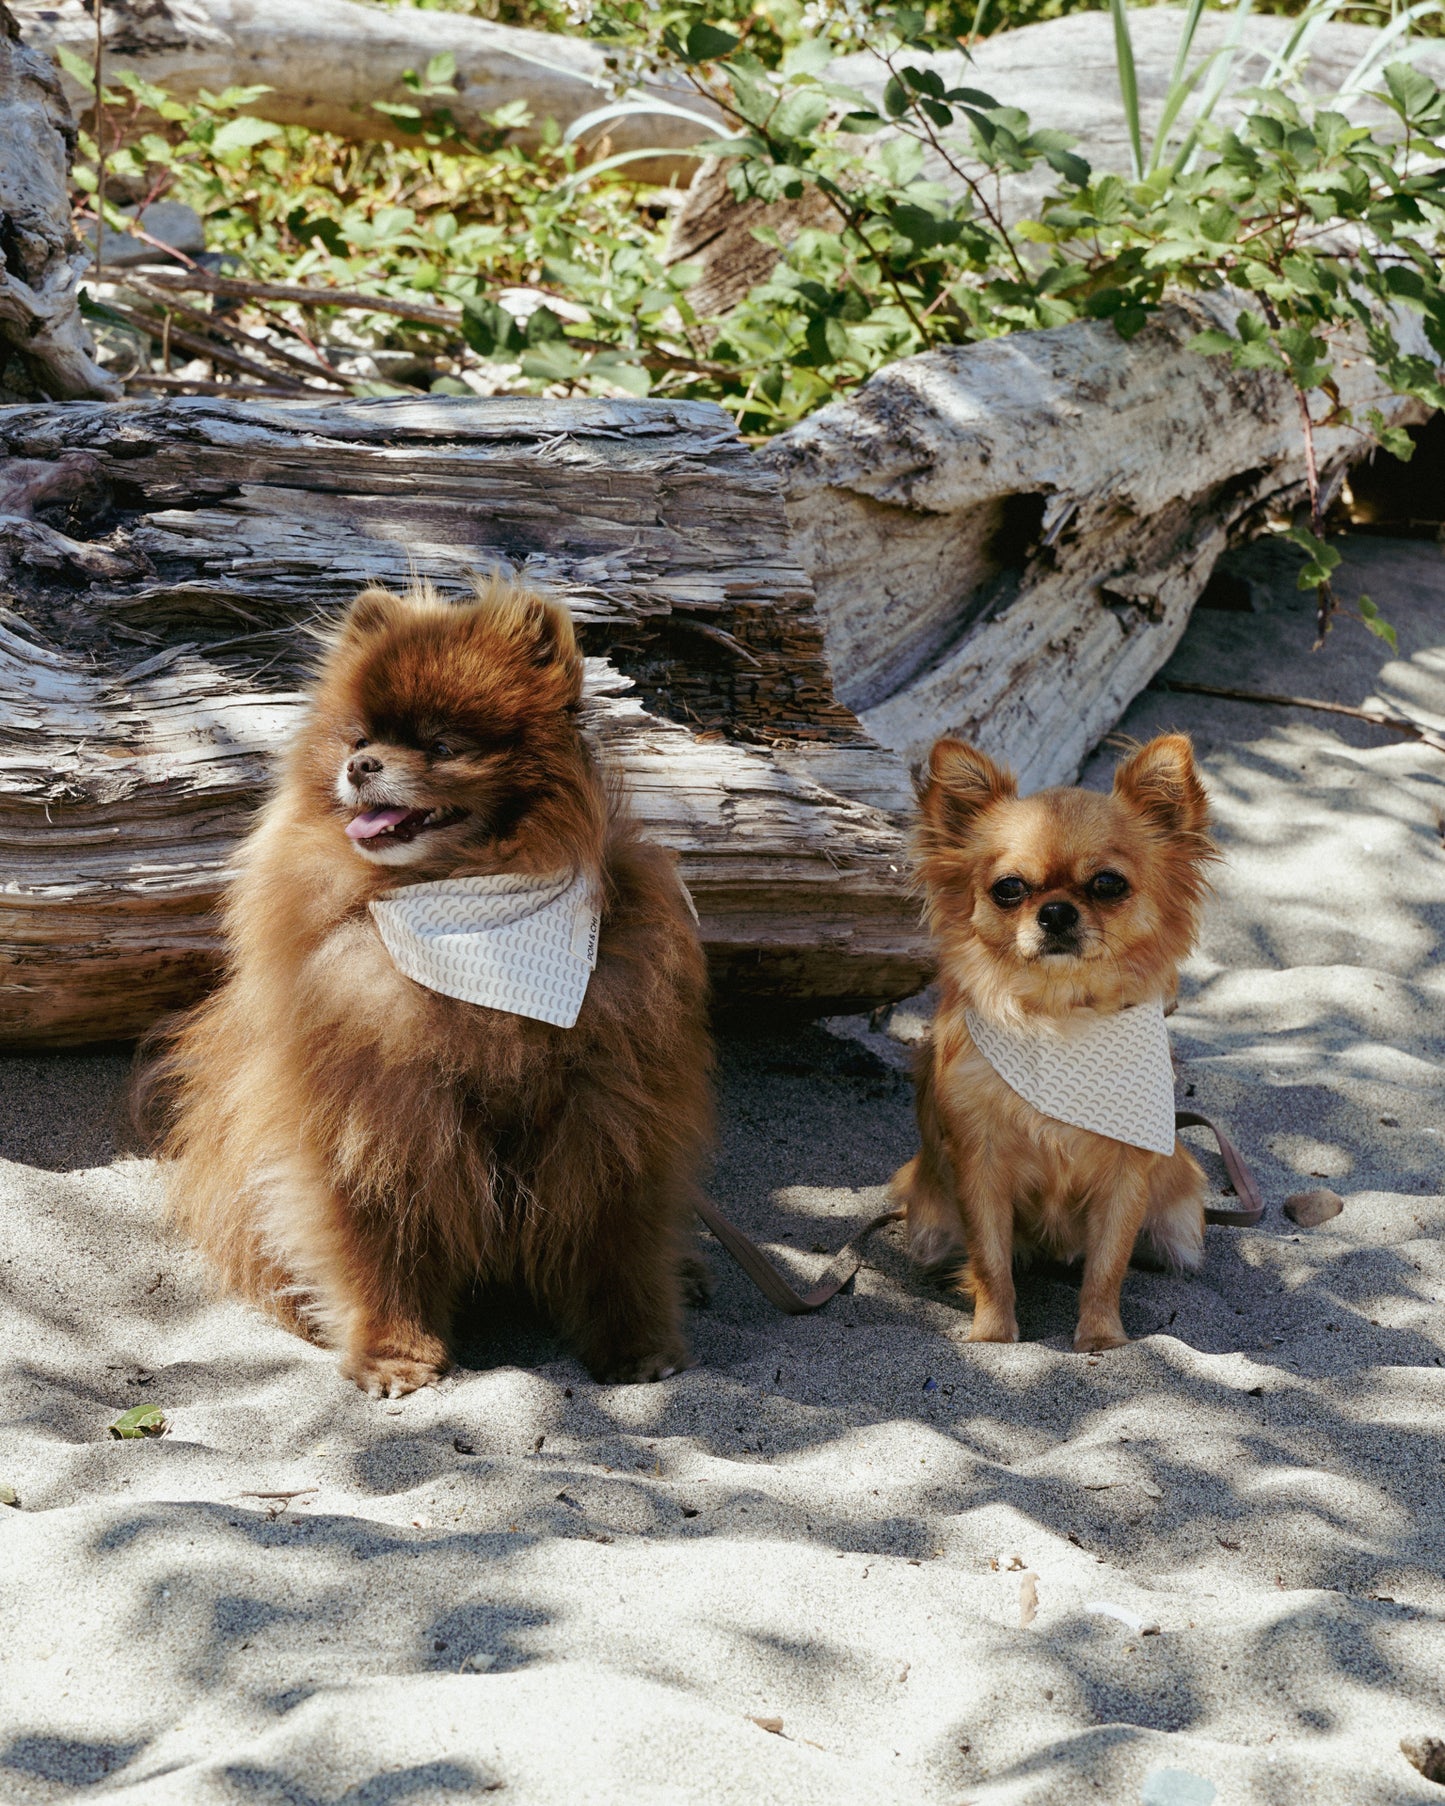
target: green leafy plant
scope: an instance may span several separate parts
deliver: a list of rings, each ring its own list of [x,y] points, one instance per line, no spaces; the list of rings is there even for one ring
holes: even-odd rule
[[[1319,0],[1291,30],[1261,86],[1240,95],[1229,88],[1247,0],[1222,50],[1194,54],[1203,0],[1186,10],[1168,93],[1152,138],[1145,134],[1126,7],[1110,0],[1133,165],[1127,174],[1097,173],[1064,134],[1041,127],[932,57],[924,11],[852,5],[843,15],[841,44],[870,51],[876,78],[844,85],[831,75],[838,38],[801,33],[801,8],[756,15],[739,0],[714,16],[620,0],[589,23],[609,39],[622,92],[565,137],[549,127],[533,151],[511,141],[526,113],[506,107],[470,137],[455,122],[456,65],[443,55],[409,78],[409,99],[385,106],[404,142],[358,146],[254,116],[259,90],[236,88],[186,107],[127,75],[102,95],[100,134],[112,183],[138,202],[170,193],[203,213],[208,245],[251,278],[374,297],[391,311],[348,313],[353,341],[430,359],[431,385],[715,398],[754,436],[780,430],[910,352],[1089,318],[1132,336],[1168,295],[1194,289],[1226,297],[1233,325],[1195,338],[1199,353],[1276,374],[1293,387],[1305,453],[1309,519],[1293,529],[1324,635],[1339,608],[1316,454],[1321,429],[1345,429],[1405,457],[1411,441],[1376,410],[1355,421],[1340,400],[1340,358],[1363,351],[1389,389],[1439,407],[1445,331],[1440,255],[1445,234],[1445,100],[1417,69],[1381,61],[1411,22],[1439,12],[1439,0],[1410,7],[1350,79],[1353,92],[1372,91],[1391,125],[1368,127],[1293,85],[1311,33],[1339,0]],[[625,84],[658,69],[685,76],[695,98],[681,109],[724,123],[696,152],[717,158],[739,203],[787,210],[752,227],[778,253],[772,272],[722,318],[698,318],[692,299],[697,268],[666,261],[662,207],[626,179],[631,152],[585,167],[571,137],[639,106]],[[249,315],[294,334],[327,370],[314,312],[275,301]],[[76,178],[84,202],[99,189],[99,143],[84,140]],[[1043,176],[1044,200],[1021,213],[1009,185]],[[1348,610],[1372,632],[1392,638],[1367,597]],[[1213,123],[1224,95],[1247,108],[1226,130]]]

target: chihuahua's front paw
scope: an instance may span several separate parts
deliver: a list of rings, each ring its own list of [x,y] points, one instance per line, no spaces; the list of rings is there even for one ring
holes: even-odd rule
[[[1019,1339],[1018,1325],[1012,1314],[992,1312],[977,1307],[967,1339],[972,1342],[991,1342],[1016,1343]]]
[[[422,1335],[404,1351],[391,1347],[355,1351],[343,1365],[343,1372],[372,1398],[399,1398],[422,1388],[435,1385],[450,1364],[444,1346],[438,1338]]]
[[[1079,1323],[1074,1340],[1075,1352],[1095,1353],[1123,1346],[1130,1340],[1123,1328],[1120,1320],[1116,1319],[1111,1322],[1103,1321],[1091,1324]]]

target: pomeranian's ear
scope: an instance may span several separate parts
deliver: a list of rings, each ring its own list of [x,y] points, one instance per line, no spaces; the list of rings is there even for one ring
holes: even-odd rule
[[[478,602],[492,606],[498,612],[488,618],[523,651],[536,668],[573,663],[577,657],[576,638],[570,614],[565,606],[534,591],[496,581],[478,588]]]
[[[407,607],[404,599],[379,586],[365,589],[355,599],[341,622],[341,631],[345,636],[364,637],[392,624]]]
[[[1209,818],[1208,798],[1197,772],[1190,739],[1181,733],[1158,737],[1137,750],[1115,773],[1114,795],[1168,834],[1201,835],[1207,831]]]
[[[570,662],[577,657],[576,637],[570,613],[564,605],[535,594],[528,594],[519,624],[519,632],[532,642],[532,661],[539,667]]]
[[[939,837],[952,840],[965,836],[979,814],[993,803],[1018,795],[1014,774],[994,763],[985,753],[962,742],[945,737],[935,744],[918,788],[920,806],[925,823]]]

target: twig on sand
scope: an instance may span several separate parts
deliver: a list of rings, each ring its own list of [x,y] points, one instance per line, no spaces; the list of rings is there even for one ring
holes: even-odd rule
[[[1365,708],[1288,694],[1263,692],[1168,679],[1156,678],[1149,687],[1166,691],[1197,694],[1244,702],[1270,704],[1338,714],[1365,721],[1412,737],[1445,754],[1445,736],[1408,716],[1390,710]]]

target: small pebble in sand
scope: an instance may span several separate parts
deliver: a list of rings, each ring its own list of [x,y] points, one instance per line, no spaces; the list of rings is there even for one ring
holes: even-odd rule
[[[1286,1216],[1301,1227],[1313,1228],[1341,1214],[1345,1202],[1337,1193],[1326,1188],[1318,1188],[1294,1194],[1285,1200],[1283,1208]]]
[[[1396,1127],[1400,1126],[1398,1117],[1392,1114],[1383,1114],[1378,1119],[1381,1125],[1389,1127]]]
[[[1400,1739],[1400,1749],[1406,1758],[1427,1780],[1440,1784],[1445,1784],[1445,1738],[1422,1735]]]

